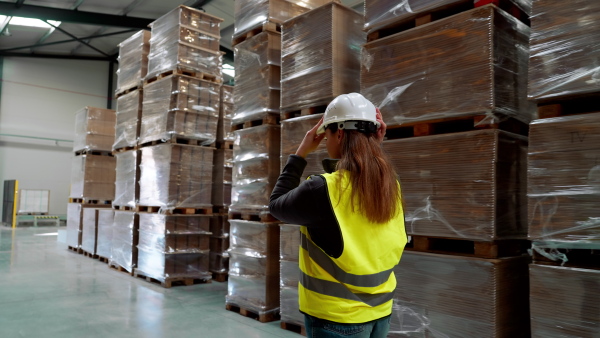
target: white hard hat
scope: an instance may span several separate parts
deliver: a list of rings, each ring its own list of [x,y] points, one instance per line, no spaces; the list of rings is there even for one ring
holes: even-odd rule
[[[359,121],[372,122],[375,126],[375,130],[381,125],[376,119],[376,108],[372,103],[359,93],[350,93],[348,94],[343,94],[335,98],[327,107],[325,111],[323,124],[317,129],[317,135],[324,133],[327,126],[333,123],[339,123],[338,128],[341,129],[360,129],[358,123],[350,123],[350,121]]]

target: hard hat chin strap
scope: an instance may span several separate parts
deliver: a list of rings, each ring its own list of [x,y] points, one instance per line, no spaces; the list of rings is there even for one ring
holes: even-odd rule
[[[368,134],[369,133],[374,133],[377,131],[377,127],[375,123],[367,121],[345,121],[341,122],[331,123],[337,125],[338,129],[352,130],[356,130],[362,133]]]

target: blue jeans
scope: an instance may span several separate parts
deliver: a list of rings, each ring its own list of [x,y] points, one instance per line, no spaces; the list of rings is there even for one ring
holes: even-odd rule
[[[308,338],[335,338],[339,337],[362,338],[385,338],[388,333],[390,325],[390,320],[391,316],[384,317],[380,319],[365,323],[359,324],[346,324],[333,322],[321,319],[305,314],[305,325],[306,333]]]

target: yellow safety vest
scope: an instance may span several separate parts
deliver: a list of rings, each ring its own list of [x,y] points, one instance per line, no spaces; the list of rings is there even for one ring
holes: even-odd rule
[[[404,218],[401,201],[397,201],[400,212],[386,224],[372,224],[363,214],[352,211],[349,173],[336,172],[331,174],[323,174],[331,204],[341,230],[344,245],[342,254],[338,259],[328,255],[312,241],[306,226],[301,227],[301,244],[299,262],[301,273],[299,287],[299,303],[300,311],[315,317],[340,323],[363,323],[382,318],[391,314],[396,280],[393,269],[398,264],[407,241],[404,224]],[[340,196],[338,183],[349,188]]]

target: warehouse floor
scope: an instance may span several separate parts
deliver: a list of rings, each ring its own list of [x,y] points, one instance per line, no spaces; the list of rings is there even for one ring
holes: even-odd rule
[[[302,337],[297,334],[279,328],[280,322],[262,323],[225,310],[224,298],[227,292],[227,283],[198,284],[191,286],[178,286],[168,289],[108,268],[106,264],[67,250],[66,244],[57,241],[57,232],[66,228],[49,227],[12,229],[0,226],[0,337],[191,337],[239,337],[241,333],[245,337]]]

